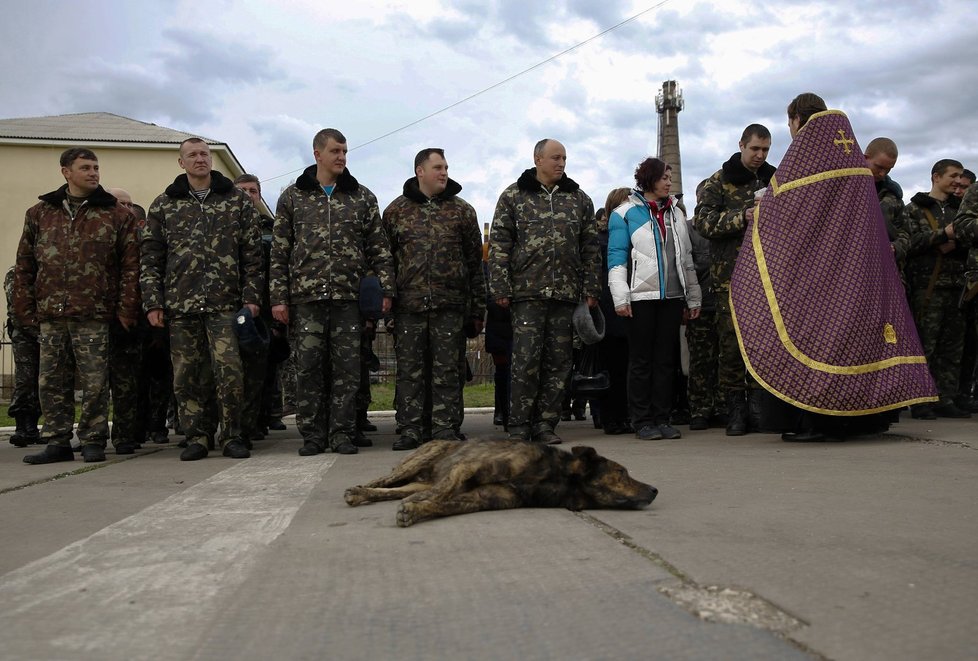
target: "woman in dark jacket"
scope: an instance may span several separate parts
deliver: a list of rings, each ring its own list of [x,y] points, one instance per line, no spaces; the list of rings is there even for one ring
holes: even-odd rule
[[[599,302],[605,321],[605,337],[597,346],[599,363],[609,372],[610,386],[599,400],[599,408],[602,425],[605,433],[611,435],[634,433],[629,421],[627,390],[628,354],[627,336],[623,319],[616,314],[608,283],[607,251],[609,234],[607,224],[608,214],[625,201],[630,193],[630,188],[624,187],[612,190],[608,195],[604,209],[599,211],[598,224],[598,238],[602,263],[602,290]]]

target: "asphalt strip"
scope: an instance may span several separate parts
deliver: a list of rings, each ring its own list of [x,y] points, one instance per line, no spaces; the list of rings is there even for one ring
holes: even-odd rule
[[[207,628],[219,594],[227,594],[245,581],[264,549],[286,530],[301,505],[336,460],[328,455],[317,461],[297,462],[290,456],[254,457],[34,562],[0,577],[0,630],[4,633],[3,658],[59,658],[182,659],[192,654],[192,647]]]

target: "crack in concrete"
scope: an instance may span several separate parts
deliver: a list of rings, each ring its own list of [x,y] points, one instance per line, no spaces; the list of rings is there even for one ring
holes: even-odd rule
[[[162,451],[167,448],[159,447],[161,448],[148,448],[143,452],[129,456],[120,457],[112,459],[107,458],[106,462],[100,462],[88,464],[73,470],[66,471],[55,475],[33,480],[17,485],[0,489],[0,496],[34,486],[48,483],[69,477],[79,475],[143,456]]]
[[[768,631],[805,653],[819,660],[828,660],[823,655],[789,635],[794,632],[810,625],[810,623],[748,590],[714,585],[701,586],[682,570],[655,552],[636,543],[629,535],[586,512],[574,512],[576,516],[605,533],[626,547],[669,573],[676,581],[656,587],[657,591],[694,616],[706,622],[747,625]]]

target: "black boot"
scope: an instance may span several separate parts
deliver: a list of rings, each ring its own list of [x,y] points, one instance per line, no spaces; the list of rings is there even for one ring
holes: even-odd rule
[[[27,416],[24,414],[19,414],[14,416],[16,424],[16,428],[14,433],[9,439],[10,443],[16,447],[26,447],[29,443],[26,436],[26,432]]]
[[[816,429],[816,417],[813,413],[806,411],[802,411],[798,419],[796,431],[783,433],[782,440],[786,442],[818,442],[826,440],[825,435]]]
[[[728,412],[728,419],[726,429],[726,436],[738,436],[747,434],[747,421],[748,415],[746,398],[744,391],[728,392],[726,399]]]

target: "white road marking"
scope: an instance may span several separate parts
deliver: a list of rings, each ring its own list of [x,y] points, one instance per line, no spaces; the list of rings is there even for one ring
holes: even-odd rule
[[[193,646],[206,631],[218,594],[228,595],[253,571],[261,551],[285,531],[299,508],[335,461],[332,455],[302,462],[286,456],[254,457],[51,554],[0,577],[0,655],[5,659],[183,659],[193,654]]]

